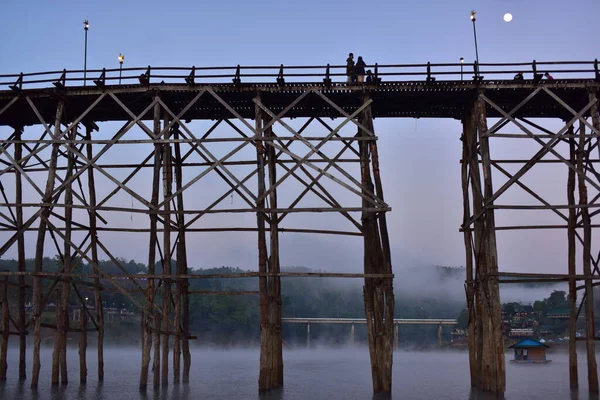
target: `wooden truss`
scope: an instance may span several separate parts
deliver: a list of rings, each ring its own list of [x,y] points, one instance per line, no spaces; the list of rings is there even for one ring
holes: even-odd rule
[[[0,256],[16,245],[18,256],[18,272],[2,273],[4,292],[9,284],[18,285],[18,319],[3,311],[0,363],[5,362],[9,333],[20,335],[20,378],[25,379],[25,332],[32,325],[34,340],[31,386],[37,386],[39,380],[41,315],[53,299],[57,306],[51,383],[67,383],[66,335],[76,329],[81,332],[80,352],[81,382],[87,381],[86,354],[88,328],[84,317],[79,328],[69,326],[69,294],[75,293],[98,334],[98,380],[104,379],[103,352],[104,321],[102,291],[116,290],[126,295],[142,314],[142,358],[139,388],[146,389],[151,361],[154,387],[169,384],[169,338],[173,337],[173,382],[188,382],[191,368],[188,279],[206,279],[210,276],[188,275],[186,245],[190,233],[197,232],[249,231],[258,233],[258,272],[223,277],[256,276],[259,280],[261,339],[259,386],[260,392],[283,385],[283,369],[281,335],[281,276],[348,276],[363,277],[374,392],[391,392],[393,297],[391,257],[385,215],[390,209],[383,196],[371,107],[373,101],[367,94],[355,109],[339,106],[316,87],[304,90],[283,109],[273,109],[258,90],[252,101],[255,109],[253,121],[241,116],[215,87],[198,87],[186,103],[172,101],[168,92],[152,89],[137,105],[137,113],[121,99],[122,89],[104,88],[84,111],[73,116],[76,97],[61,96],[52,121],[44,120],[34,97],[20,91],[0,112],[10,114],[12,105],[26,103],[39,120],[32,128],[16,127],[12,136],[0,140],[0,180],[14,182],[14,197],[4,194],[0,209],[0,231],[8,234],[0,249]],[[307,274],[281,273],[279,262],[279,232],[295,232],[363,236],[365,248],[364,274],[323,273]],[[149,234],[147,275],[128,275],[115,254],[111,253],[104,238],[114,232]],[[338,213],[351,224],[353,230],[311,229],[282,226],[291,213]],[[203,209],[186,209],[184,201],[192,186],[203,183],[207,175],[218,175],[228,188]],[[342,122],[332,127],[320,117],[311,117],[299,130],[286,121],[290,111],[298,108],[309,98],[324,102]],[[90,117],[97,108],[110,106],[127,119],[110,139],[97,139],[99,126]],[[198,226],[204,215],[229,213],[256,213],[257,227]],[[191,110],[201,108],[207,102],[220,104],[228,117],[220,117],[201,135],[186,117]],[[102,157],[123,144],[153,147],[139,163],[105,164]],[[278,190],[290,180],[304,188],[289,205],[278,205]],[[46,271],[43,262],[47,240],[52,240],[62,263],[59,271]],[[114,218],[132,214],[147,216],[147,228],[113,227]],[[36,234],[34,271],[25,270],[25,238],[29,231]],[[135,190],[131,182],[148,169],[152,170],[149,196]],[[124,273],[118,276],[103,271],[98,264],[104,254]],[[25,312],[25,291],[31,278],[33,290],[33,310],[29,320]],[[348,206],[323,183],[335,184],[355,205]],[[301,200],[311,193],[324,204],[319,207],[301,207]],[[223,208],[223,201],[235,193],[243,202],[240,208]],[[328,156],[323,147],[334,141],[344,146],[333,156]],[[98,195],[99,178],[115,187],[107,195]],[[115,204],[115,198],[125,193],[132,198],[132,207]],[[228,137],[214,137],[213,132],[219,125],[231,128]],[[89,306],[81,292],[93,289],[95,306]],[[222,157],[210,149],[214,142],[228,148]],[[129,134],[135,126],[145,135],[143,139],[130,139]],[[93,266],[93,272],[81,273],[78,268],[83,261]],[[339,132],[348,125],[357,133],[345,137]],[[345,165],[356,164],[361,174],[349,173]],[[308,128],[326,133],[308,136],[303,132]],[[255,147],[254,157],[248,158],[243,150]],[[42,135],[29,136],[41,125]],[[251,169],[241,175],[238,164]],[[125,179],[114,172],[119,170],[128,172]],[[155,263],[159,262],[163,272],[156,274]]]
[[[569,281],[570,320],[569,365],[571,387],[577,387],[576,323],[582,306],[585,304],[586,338],[589,389],[593,392],[599,391],[595,355],[593,280],[600,279],[599,261],[600,255],[591,245],[592,229],[600,226],[591,220],[598,215],[600,184],[598,169],[598,152],[600,127],[595,86],[579,91],[584,107],[576,111],[550,88],[540,86],[531,90],[518,105],[509,110],[500,106],[482,88],[473,104],[472,112],[463,119],[462,185],[464,197],[464,220],[462,226],[465,244],[467,277],[466,290],[469,313],[469,355],[472,386],[488,391],[505,392],[504,356],[500,312],[499,282]],[[532,230],[553,229],[566,229],[568,245],[568,274],[499,273],[496,239],[497,230]],[[560,204],[545,198],[526,184],[523,178],[535,165],[562,164],[568,169],[567,194],[568,204]],[[539,144],[540,148],[530,159],[493,160],[490,155],[490,138],[525,139]],[[558,103],[566,111],[562,126],[557,130],[544,127],[522,116],[523,108],[545,96],[544,101]],[[509,226],[495,226],[495,214],[496,210],[543,210],[558,216],[564,224],[535,225],[525,223]],[[537,204],[524,205],[502,204],[508,188],[518,187],[530,195]],[[504,175],[508,180],[497,189],[492,183],[492,174]],[[490,112],[502,116],[492,127],[488,128],[486,115]],[[520,133],[499,133],[500,129],[506,126],[517,127]],[[580,263],[583,274],[577,274],[577,248],[580,248]],[[515,164],[520,167],[516,173],[508,172],[506,164]],[[576,302],[578,288],[584,291],[579,309]],[[575,195],[575,182],[578,186],[578,202]],[[588,195],[588,188],[594,192],[593,196]],[[577,287],[577,281],[583,281],[583,285]]]

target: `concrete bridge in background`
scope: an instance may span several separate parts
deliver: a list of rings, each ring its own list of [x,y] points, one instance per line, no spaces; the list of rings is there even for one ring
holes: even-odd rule
[[[351,324],[350,337],[351,344],[354,344],[355,334],[355,324],[366,324],[366,318],[312,318],[282,318],[282,323],[295,323],[306,324],[307,330],[307,347],[310,347],[310,327],[311,323],[318,324]],[[394,319],[394,349],[398,349],[399,339],[399,324],[416,325],[437,325],[437,344],[442,345],[442,325],[457,325],[458,323],[456,319]]]

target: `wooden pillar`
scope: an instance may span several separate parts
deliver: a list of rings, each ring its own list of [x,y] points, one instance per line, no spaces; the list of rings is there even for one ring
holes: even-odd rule
[[[577,282],[574,277],[576,274],[576,243],[575,228],[577,220],[577,210],[573,207],[575,204],[575,171],[568,167],[567,196],[568,203],[570,207],[568,211],[568,227],[567,231],[568,251],[569,297],[568,295],[569,309],[569,379],[571,388],[578,388],[578,376],[577,355],[576,342],[577,320]],[[576,157],[574,131],[572,125],[568,130],[568,134],[570,135],[569,144],[570,155],[569,160],[572,165],[576,165]]]
[[[462,143],[463,149],[461,167],[461,176],[463,196],[463,227],[465,251],[466,287],[466,295],[468,314],[468,328],[467,328],[470,376],[471,386],[477,387],[478,368],[477,367],[476,334],[475,328],[476,322],[474,294],[473,253],[473,232],[468,222],[471,216],[469,186],[474,184],[474,178],[469,173],[475,169],[479,178],[476,147],[477,141],[473,116],[470,115],[462,120],[463,131],[462,138]]]
[[[587,355],[588,375],[588,381],[589,391],[595,393],[599,390],[595,349],[594,304],[593,281],[585,279],[585,294],[586,298],[585,307],[585,312],[586,330],[585,339]],[[583,228],[583,248],[582,252],[583,270],[583,274],[587,276],[592,276],[591,265],[591,220],[588,205],[588,199],[587,186],[582,176],[578,174],[579,205],[583,206],[580,210],[581,219]],[[585,174],[585,157],[586,131],[585,124],[580,123],[579,141],[577,151],[577,169],[581,174]],[[590,94],[590,99],[592,98],[592,94]]]
[[[479,276],[481,291],[480,303],[481,317],[483,324],[482,335],[485,339],[482,354],[481,389],[497,393],[505,393],[505,378],[503,338],[501,328],[501,306],[499,292],[497,250],[496,242],[494,210],[488,207],[483,214],[484,228],[481,242],[484,247],[483,258],[479,264]],[[486,104],[481,95],[477,101],[476,107],[477,111],[477,127],[482,161],[483,183],[483,198],[484,202],[493,196],[493,191],[490,156],[489,140],[486,135],[487,131]]]
[[[71,281],[70,277],[61,277],[60,293],[59,298],[56,303],[56,313],[57,317],[53,351],[52,358],[52,384],[59,384],[59,378],[61,383],[66,384],[68,381],[67,371],[66,348],[67,335],[69,326],[68,311],[68,300]],[[72,182],[66,186],[64,200],[65,206],[65,222],[63,258],[63,269],[66,274],[71,273],[73,264],[71,254],[73,208],[69,206],[73,205],[73,197]],[[67,170],[65,176],[65,180],[69,180],[73,173],[75,161],[73,153],[67,152]],[[75,130],[73,129],[64,135],[70,140],[75,140]],[[74,146],[71,142],[68,147]]]
[[[5,381],[7,378],[7,353],[9,337],[9,316],[8,293],[8,276],[3,276],[2,279],[1,307],[2,311],[2,318],[1,327],[2,331],[0,351],[0,381]]]
[[[259,276],[259,283],[260,313],[260,345],[259,392],[265,391],[275,387],[272,377],[272,360],[273,354],[270,346],[269,317],[268,281],[266,276]],[[258,197],[262,199],[257,202],[257,209],[265,209],[265,202],[263,197],[265,192],[265,150],[263,142],[260,139],[263,135],[262,130],[263,123],[262,111],[259,105],[255,105],[255,128],[258,133],[259,139],[256,143],[257,155],[257,165]],[[266,242],[265,214],[262,212],[257,212],[258,242],[258,268],[260,273],[266,273],[268,260]],[[256,95],[260,101],[260,92]]]
[[[42,306],[41,302],[42,298],[42,288],[40,276],[34,276],[32,301],[33,299],[33,315],[32,315],[34,342],[32,374],[31,386],[36,389],[39,379],[39,374],[41,366],[40,361],[40,355],[41,339],[40,335]],[[58,104],[54,126],[54,131],[52,149],[50,159],[48,166],[48,175],[43,199],[41,203],[48,203],[52,201],[52,194],[54,187],[56,176],[56,172],[59,144],[56,140],[60,134],[60,127],[64,107],[64,103],[61,99]],[[36,244],[36,250],[34,264],[34,272],[42,272],[45,234],[47,229],[47,224],[45,220],[49,217],[52,210],[51,206],[43,206],[42,209]]]
[[[396,349],[396,351],[399,347],[399,324],[395,324],[394,337],[394,349]]]
[[[442,326],[441,324],[437,326],[437,343],[438,347],[441,347],[442,345]]]
[[[92,264],[94,276],[94,297],[96,322],[98,326],[97,339],[98,382],[102,382],[104,377],[103,340],[104,338],[104,322],[103,303],[101,294],[100,275],[98,255],[97,217],[96,210],[97,205],[94,174],[94,169],[91,167],[87,169],[89,200],[89,208],[88,212],[89,220],[90,246]],[[88,142],[86,145],[86,155],[89,160],[93,159],[93,149],[92,144]],[[86,128],[86,140],[92,140],[92,132],[91,128]]]
[[[191,363],[191,355],[189,347],[189,309],[188,286],[188,279],[178,280],[178,293],[176,297],[176,328],[181,336],[181,347],[183,355],[183,383],[188,383]],[[185,225],[185,214],[177,214],[178,238],[177,246],[176,250],[177,254],[177,271],[178,275],[183,275],[187,274],[186,240],[185,239],[186,232]],[[175,143],[175,169],[176,191],[180,192],[177,196],[177,210],[184,211],[183,193],[179,191],[183,188],[182,162],[180,143]],[[174,352],[174,382],[179,382],[179,354]],[[180,330],[179,316],[180,312],[178,307],[182,307],[182,315],[183,323]],[[179,131],[175,128],[175,139],[179,139]],[[174,347],[174,351],[179,352],[179,346],[177,343]],[[174,338],[177,342],[178,337]]]
[[[80,383],[87,383],[87,364],[86,360],[87,338],[87,315],[83,306],[78,310],[79,312],[79,316],[80,328],[81,332],[80,334],[79,351],[80,373]]]
[[[270,276],[268,279],[268,299],[269,315],[268,319],[272,357],[272,381],[275,387],[283,386],[284,381],[283,374],[282,335],[281,329],[282,323],[281,319],[282,317],[281,284],[279,276]],[[268,259],[268,272],[276,274],[280,272],[278,216],[276,212],[270,212],[270,255]],[[277,181],[277,165],[276,152],[274,146],[265,146],[268,167],[269,185],[269,208],[272,210],[277,209],[277,190],[275,186]],[[264,131],[265,136],[273,138],[275,136],[271,126]]]
[[[355,324],[353,323],[351,325],[350,338],[350,342],[353,346],[355,343]]]
[[[365,310],[374,393],[391,393],[392,379],[394,303],[393,278],[365,278],[364,292]],[[366,209],[374,207],[367,199],[363,198],[362,205],[363,209],[362,214],[364,245],[364,273],[392,274],[391,255],[385,213],[366,212]],[[375,193],[380,200],[384,199],[380,175],[376,141],[359,141],[359,149],[361,164],[361,180],[362,192],[366,197],[369,193]],[[361,114],[360,120],[365,127],[373,132],[373,121],[371,109],[369,105]],[[359,134],[363,137],[368,137],[368,133],[361,128]],[[369,101],[369,95],[365,93],[363,102]],[[371,176],[371,166],[368,160],[372,160],[373,180]]]
[[[308,350],[310,347],[310,323],[307,323],[306,330],[306,346]]]
[[[146,282],[146,300],[145,309],[142,318],[145,318],[145,331],[143,343],[139,390],[144,390],[147,388],[148,372],[153,341],[153,333],[155,328],[154,315],[154,278],[148,278]],[[157,234],[157,213],[150,213],[149,217],[150,221],[149,253],[148,258],[148,274],[155,274]],[[151,204],[156,207],[158,203],[160,179],[161,157],[161,145],[155,142],[154,149],[153,180],[152,187]],[[154,131],[155,135],[159,134],[161,129],[160,110],[160,104],[154,105]],[[153,368],[153,382],[155,386],[159,384],[159,371],[160,365],[156,365],[156,359],[157,355],[155,350],[155,358]]]
[[[169,343],[169,333],[170,329],[169,318],[171,306],[171,290],[172,278],[164,278],[162,287],[163,291],[162,302],[162,328],[163,332],[162,339],[162,355],[161,382],[163,386],[168,385]],[[163,230],[163,275],[171,275],[171,213],[170,201],[164,201]],[[173,179],[172,172],[171,147],[169,143],[162,144],[163,152],[163,195],[165,200],[172,195],[172,183]],[[168,128],[164,134],[164,139],[169,141],[170,131]],[[168,114],[165,113],[164,125],[168,125]]]
[[[18,320],[19,342],[19,379],[22,380],[26,379],[26,348],[27,344],[26,337],[25,289],[25,276],[22,275],[18,277],[19,288],[18,293]],[[15,170],[15,190],[16,216],[16,228],[20,231],[23,225],[22,186],[22,176],[20,170]],[[20,235],[17,240],[17,249],[18,253],[17,262],[17,270],[20,272],[25,272],[25,244],[24,235]],[[22,152],[23,144],[18,142],[22,137],[22,128],[15,129],[15,151],[14,155],[15,161],[21,168],[23,167],[22,156]]]

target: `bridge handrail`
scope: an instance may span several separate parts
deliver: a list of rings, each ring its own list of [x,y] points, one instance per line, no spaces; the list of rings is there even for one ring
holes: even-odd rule
[[[237,66],[197,67],[139,67],[64,70],[11,74],[0,74],[0,87],[7,86],[14,90],[58,86],[69,86],[74,87],[88,85],[121,85],[166,83],[210,84],[237,83],[261,84],[268,83],[284,85],[289,78],[318,78],[319,83],[331,84],[331,77],[346,77],[346,65],[322,65]],[[597,59],[592,61],[539,61],[512,63],[436,63],[416,64],[368,64],[365,69],[370,69],[377,78],[384,77],[386,82],[396,82],[403,77],[412,77],[429,82],[435,82],[437,77],[454,78],[448,80],[463,80],[470,81],[477,77],[481,79],[487,76],[500,77],[495,79],[513,79],[515,73],[521,72],[527,75],[527,81],[535,75],[544,73],[559,74],[555,79],[594,79],[600,83],[600,74]],[[227,82],[200,82],[207,79],[232,79]],[[294,80],[293,83],[315,83],[303,80]],[[272,78],[265,82],[264,78]]]

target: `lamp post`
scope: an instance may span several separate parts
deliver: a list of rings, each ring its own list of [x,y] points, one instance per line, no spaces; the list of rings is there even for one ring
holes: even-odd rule
[[[120,53],[118,57],[118,60],[120,64],[119,82],[119,84],[121,84],[122,68],[122,67],[124,60],[124,55],[123,55]]]
[[[463,70],[464,58],[462,57],[460,58],[461,68],[461,82],[463,79]]]
[[[87,42],[89,25],[89,21],[87,19],[83,21],[84,27],[85,36],[84,55],[84,85],[85,87],[87,82],[86,80],[87,60]]]
[[[476,23],[476,19],[475,15],[476,13],[473,9],[470,14],[470,18],[473,24],[474,39],[476,56],[476,63],[477,65],[475,73],[476,74],[476,78],[478,78],[479,74],[479,68],[478,49],[476,31],[476,26],[475,21]]]

